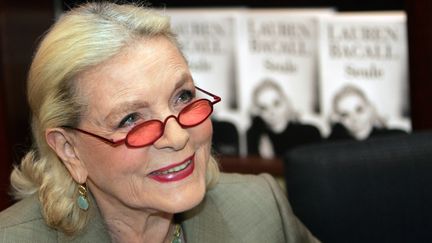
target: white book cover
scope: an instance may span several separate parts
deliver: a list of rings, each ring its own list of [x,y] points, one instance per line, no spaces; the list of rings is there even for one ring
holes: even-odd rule
[[[318,104],[317,94],[318,64],[317,50],[318,38],[318,18],[334,13],[332,9],[258,9],[248,11],[241,23],[240,32],[238,39],[238,75],[239,109],[245,118],[241,126],[246,136],[247,154],[257,154],[268,159],[282,154],[295,145],[308,142],[307,136],[317,137],[317,131],[321,133],[319,124],[309,123],[317,128],[312,132],[302,132],[302,128],[296,129],[297,134],[287,132],[292,120],[299,124],[308,123],[307,119],[318,122],[317,116]],[[263,89],[270,86],[279,91],[275,94],[261,95]],[[274,108],[282,103],[284,111]],[[276,116],[267,111],[271,105]],[[255,125],[257,119],[262,125]],[[272,96],[279,96],[278,101]],[[310,141],[317,139],[311,137]],[[268,133],[269,129],[274,131]]]
[[[408,84],[408,54],[406,16],[402,11],[389,12],[341,13],[322,18],[320,24],[320,85],[321,109],[324,116],[328,118],[329,126],[329,137],[332,138],[336,130],[332,126],[338,124],[359,141],[373,135],[372,131],[397,130],[410,131]]]
[[[236,88],[236,38],[238,30],[238,22],[244,8],[167,8],[162,10],[162,14],[169,16],[172,29],[177,35],[182,51],[188,62],[195,84],[199,87],[209,91],[221,97],[223,100],[214,106],[213,120],[214,134],[213,144],[218,153],[232,155],[239,155],[239,134],[237,126],[239,118],[241,119],[236,110],[237,105]]]

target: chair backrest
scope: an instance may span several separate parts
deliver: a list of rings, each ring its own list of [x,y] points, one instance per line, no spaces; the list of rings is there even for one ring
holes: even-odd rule
[[[324,242],[334,243],[343,242],[381,242],[432,242],[432,132],[427,131],[403,135],[395,135],[376,138],[364,141],[342,141],[303,146],[290,150],[284,158],[285,172],[288,193],[288,197],[295,213],[315,235]]]

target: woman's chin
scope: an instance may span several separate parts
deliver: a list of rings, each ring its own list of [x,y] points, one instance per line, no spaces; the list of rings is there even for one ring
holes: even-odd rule
[[[201,203],[204,198],[206,191],[206,186],[205,177],[198,173],[195,173],[183,183],[177,187],[171,188],[171,190],[166,191],[164,197],[164,203],[167,210],[172,213],[178,213],[186,211],[191,209]]]
[[[179,213],[187,211],[195,207],[203,201],[205,194],[205,187],[203,188],[197,188],[191,193],[181,193],[181,195],[170,197],[169,206],[172,209],[168,210],[172,213]]]

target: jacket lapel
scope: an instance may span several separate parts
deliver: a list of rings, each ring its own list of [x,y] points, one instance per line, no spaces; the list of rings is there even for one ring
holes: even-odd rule
[[[234,238],[232,233],[229,228],[222,214],[212,198],[211,195],[207,195],[201,204],[197,207],[190,211],[183,213],[180,217],[186,240],[186,242],[191,243],[197,242],[198,243],[204,242],[208,243],[233,242]]]

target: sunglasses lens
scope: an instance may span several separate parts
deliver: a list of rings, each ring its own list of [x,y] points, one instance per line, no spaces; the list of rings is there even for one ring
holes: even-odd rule
[[[127,145],[134,147],[141,147],[152,144],[154,142],[163,134],[163,122],[156,120],[152,120],[143,123],[137,126],[130,131],[127,136]],[[203,121],[211,114],[213,110],[211,102],[208,100],[202,99],[190,104],[183,109],[178,116],[178,120],[181,125],[189,127],[197,125]]]
[[[212,112],[212,106],[209,100],[199,100],[184,108],[179,115],[179,122],[184,126],[192,126],[196,125],[200,123],[208,117]]]
[[[162,130],[162,122],[155,120],[151,120],[153,121],[148,121],[141,124],[132,129],[128,134],[127,138],[127,142],[130,146],[134,146],[138,147],[153,143],[155,140],[159,138],[163,131]]]

